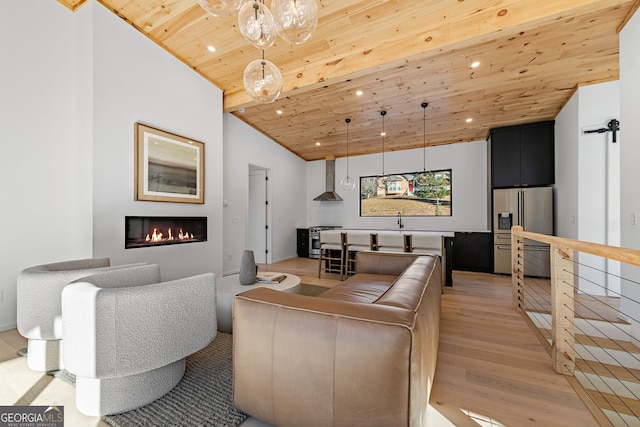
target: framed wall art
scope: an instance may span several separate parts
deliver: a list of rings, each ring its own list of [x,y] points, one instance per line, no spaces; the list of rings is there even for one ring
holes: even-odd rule
[[[135,123],[135,200],[147,201],[204,204],[204,143],[158,129],[139,123]]]

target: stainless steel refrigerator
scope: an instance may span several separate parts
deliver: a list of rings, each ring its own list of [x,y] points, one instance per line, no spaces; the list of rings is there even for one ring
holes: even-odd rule
[[[530,188],[495,189],[493,193],[493,221],[494,243],[494,273],[511,274],[511,227],[517,225],[522,226],[525,231],[553,235],[553,192],[552,187],[536,187]],[[549,245],[527,239],[524,243],[525,255],[525,276],[550,277]]]

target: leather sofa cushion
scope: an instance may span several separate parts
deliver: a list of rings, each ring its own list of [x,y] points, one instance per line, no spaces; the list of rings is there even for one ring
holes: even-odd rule
[[[433,256],[421,256],[416,259],[402,274],[384,294],[376,302],[376,304],[388,305],[397,307],[416,312],[422,301],[426,288],[423,284],[430,281],[431,277],[435,275],[435,283],[439,283],[440,277],[440,271],[428,267],[434,263]]]
[[[372,303],[393,306],[415,312],[422,301],[422,295],[424,291],[424,285],[434,273],[440,275],[429,266],[433,263],[433,255],[423,255],[418,257],[408,258],[411,262],[407,268],[399,275],[367,273],[359,273],[318,296],[320,298],[360,303]],[[391,269],[391,263],[387,264],[381,262],[374,264],[368,264],[361,268],[369,270],[374,269],[387,270]],[[384,258],[375,257],[375,259],[382,260],[388,259],[390,255],[386,254]],[[396,265],[392,268],[397,268],[398,257],[392,256]],[[405,264],[400,264],[403,268]]]
[[[320,298],[326,298],[336,300],[364,303],[373,303],[379,299],[393,284],[396,278],[394,275],[385,275],[362,273],[351,277],[337,286],[326,291],[318,296]]]
[[[430,256],[415,257],[404,254],[367,253],[360,261],[357,274],[317,297],[286,293],[264,288],[256,288],[237,295],[234,304],[234,406],[267,423],[284,427],[331,425],[336,426],[399,426],[416,427],[426,425],[426,411],[437,360],[441,293],[439,258]]]

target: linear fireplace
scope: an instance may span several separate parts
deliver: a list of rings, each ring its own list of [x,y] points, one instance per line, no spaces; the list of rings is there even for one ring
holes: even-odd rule
[[[187,243],[202,242],[207,241],[207,217],[193,217],[125,216],[125,249],[158,246]]]

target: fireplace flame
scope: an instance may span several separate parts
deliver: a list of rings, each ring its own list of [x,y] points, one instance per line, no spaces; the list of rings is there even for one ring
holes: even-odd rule
[[[180,240],[193,239],[194,235],[188,232],[184,232],[180,229],[176,239],[171,228],[169,228],[167,232],[168,236],[165,238],[163,232],[155,228],[154,228],[152,233],[146,235],[145,241],[150,242],[160,242],[165,241]]]

